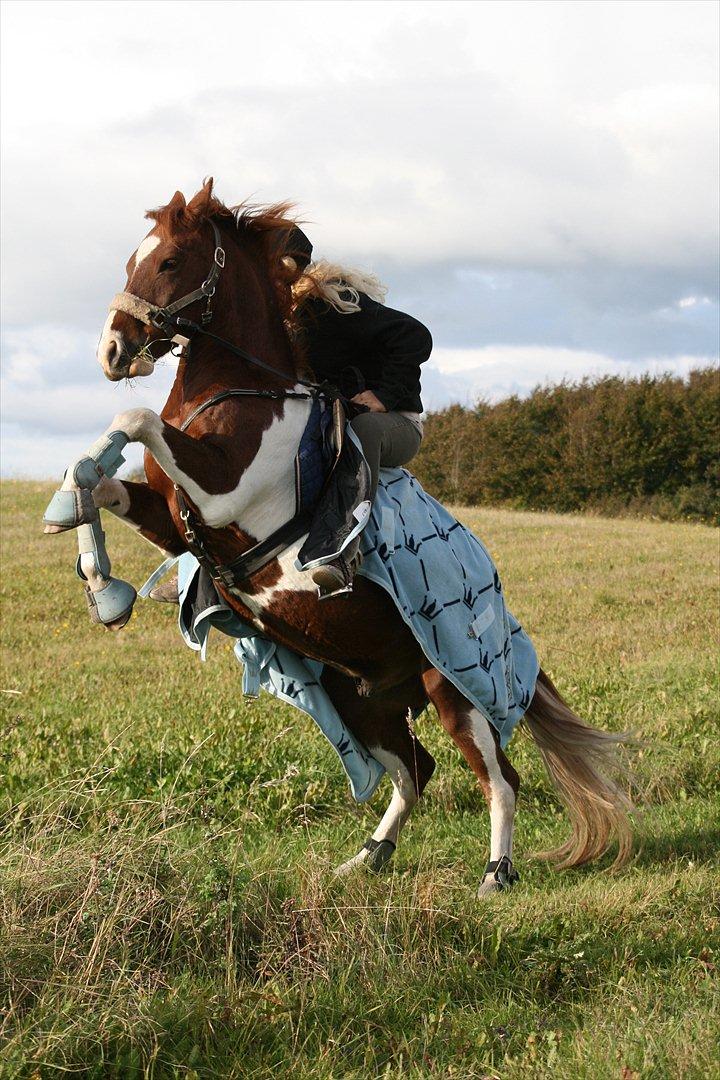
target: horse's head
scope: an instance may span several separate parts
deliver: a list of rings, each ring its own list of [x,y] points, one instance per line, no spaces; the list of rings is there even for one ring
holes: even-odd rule
[[[245,326],[256,322],[265,303],[282,286],[271,266],[279,264],[279,257],[293,222],[285,216],[287,206],[273,207],[263,213],[225,207],[213,194],[212,178],[188,203],[179,190],[167,205],[146,215],[155,224],[128,260],[125,290],[114,298],[98,345],[97,358],[109,380],[152,374],[156,358],[167,352],[174,332],[163,319],[163,313],[174,306],[176,314],[199,323],[210,302],[225,315],[243,304],[242,321]],[[219,224],[232,239],[230,243],[220,242]]]

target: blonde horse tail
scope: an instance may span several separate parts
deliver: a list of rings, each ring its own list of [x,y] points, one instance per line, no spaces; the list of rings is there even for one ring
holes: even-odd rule
[[[630,857],[632,850],[632,830],[628,814],[633,807],[624,787],[630,779],[629,771],[621,759],[620,749],[632,739],[628,733],[610,733],[592,727],[575,715],[546,674],[540,670],[534,696],[523,718],[542,758],[548,773],[566,806],[572,825],[572,835],[557,848],[537,853],[536,857],[551,861],[559,868],[578,866],[600,857],[615,840],[618,848],[614,866],[622,865]]]

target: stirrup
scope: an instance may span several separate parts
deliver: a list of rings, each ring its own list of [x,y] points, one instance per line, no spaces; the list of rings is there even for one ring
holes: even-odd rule
[[[312,573],[312,578],[318,588],[318,600],[320,601],[352,593],[354,573],[360,562],[358,554],[348,560],[342,555],[328,563],[316,568]],[[328,574],[330,579],[326,584],[317,579],[324,577],[323,572],[330,569],[339,571],[338,575]],[[342,581],[337,580],[341,575]]]

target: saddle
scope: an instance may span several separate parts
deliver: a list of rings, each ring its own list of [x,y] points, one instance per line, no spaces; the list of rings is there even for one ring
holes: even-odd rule
[[[316,400],[296,458],[297,496],[297,514],[311,508],[312,514],[309,532],[296,560],[296,569],[309,570],[335,559],[364,528],[370,511],[370,473],[360,445],[349,424],[346,405],[337,398],[330,404]],[[319,417],[313,416],[318,409]]]

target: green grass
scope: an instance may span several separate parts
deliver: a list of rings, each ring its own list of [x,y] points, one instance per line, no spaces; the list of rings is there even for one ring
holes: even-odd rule
[[[183,646],[168,608],[140,602],[129,626],[116,636],[90,626],[74,570],[75,538],[41,536],[40,518],[51,486],[17,482],[3,487],[4,722],[0,754],[0,1069],[2,1078],[95,1077],[582,1077],[719,1077],[718,1012],[720,818],[717,681],[717,533],[701,526],[472,509],[458,512],[494,552],[513,611],[532,634],[544,665],[581,714],[600,727],[636,729],[646,742],[635,763],[648,798],[636,821],[639,850],[631,863],[613,875],[602,865],[558,874],[529,855],[561,838],[568,825],[529,740],[517,735],[510,752],[523,781],[515,852],[522,879],[516,890],[481,903],[474,896],[487,853],[488,820],[476,782],[429,712],[419,723],[420,736],[439,761],[437,772],[405,832],[391,873],[334,880],[330,869],[356,850],[385,808],[385,785],[369,807],[353,804],[333,753],[306,717],[267,698],[245,704],[230,643],[215,636],[205,666]],[[108,542],[116,573],[138,583],[159,560],[155,551],[106,515]]]

